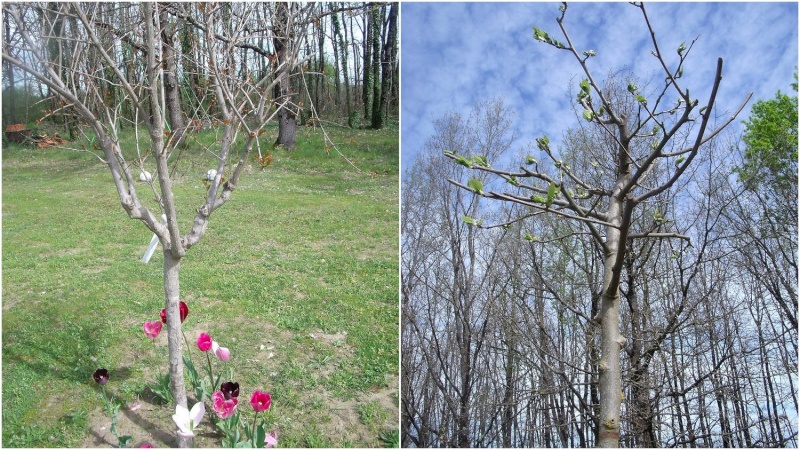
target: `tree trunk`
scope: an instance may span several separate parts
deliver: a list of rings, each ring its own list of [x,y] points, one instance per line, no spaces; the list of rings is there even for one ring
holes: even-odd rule
[[[180,266],[180,259],[174,257],[170,249],[162,243],[164,258],[164,278],[165,308],[167,312],[168,351],[169,359],[169,371],[171,383],[171,391],[176,405],[187,407],[187,399],[184,378],[182,354],[182,335],[179,306],[180,296],[179,278]],[[178,446],[184,448],[191,447],[192,438],[187,439],[178,436]]]
[[[279,81],[274,90],[274,94],[279,110],[277,115],[279,124],[279,133],[273,147],[282,146],[288,149],[294,149],[296,142],[296,116],[289,103],[292,93],[291,82],[289,77],[291,70],[292,59],[289,54],[292,47],[293,34],[290,28],[292,25],[288,23],[289,19],[289,6],[285,3],[277,3],[274,27],[275,37],[273,41],[276,55],[278,68],[276,76]]]
[[[377,129],[382,129],[392,90],[393,78],[394,71],[392,69],[395,58],[397,43],[397,30],[398,4],[393,2],[390,6],[387,41],[383,49],[381,87],[381,92],[380,99],[378,103],[378,111],[373,110],[372,123],[372,128]]]
[[[177,79],[177,68],[176,57],[174,48],[176,28],[174,24],[170,23],[169,17],[163,5],[159,4],[159,8],[161,32],[164,83],[163,83],[166,107],[168,114],[168,119],[171,130],[171,135],[168,141],[171,147],[178,147],[183,140],[184,135],[186,131],[186,120],[183,113],[180,102],[180,86]]]
[[[333,13],[331,17],[334,29],[334,39],[338,38],[341,61],[342,72],[344,80],[346,113],[348,118],[348,126],[353,129],[353,119],[350,88],[350,82],[348,70],[348,55],[346,37],[346,28],[344,32],[342,32],[337,14]]]
[[[9,87],[7,93],[9,108],[3,112],[8,114],[4,121],[4,125],[12,124],[16,124],[18,114],[16,104],[17,93],[15,83],[14,70],[10,62],[4,61],[4,70],[9,81]],[[4,45],[8,48],[11,44],[11,22],[8,20],[4,20],[4,26],[5,36]]]
[[[370,111],[369,117],[371,121],[374,113],[379,113],[380,101],[381,57],[381,31],[385,9],[385,5],[375,5],[371,14],[370,24],[371,30],[371,40],[370,44],[372,48],[371,52],[372,60],[370,87],[372,91],[370,97],[369,105]]]
[[[151,112],[149,131],[153,154],[156,156],[156,160],[159,186],[162,193],[162,202],[169,229],[169,236],[162,236],[161,241],[164,257],[164,280],[165,306],[167,317],[169,368],[171,392],[176,404],[188,408],[184,379],[182,353],[182,336],[179,306],[180,289],[179,282],[180,260],[184,253],[178,232],[177,217],[167,163],[167,152],[164,142],[164,120],[158,97],[158,89],[148,89]],[[144,3],[142,6],[145,25],[145,37],[147,41],[147,65],[150,69],[147,73],[152,87],[156,86],[158,77],[156,52],[160,45],[154,24],[156,17],[152,4]],[[193,440],[178,437],[178,446],[182,448],[191,446]]]
[[[646,325],[636,288],[636,280],[634,274],[634,260],[626,257],[627,289],[626,294],[630,317],[630,336],[631,342],[628,346],[631,370],[630,391],[631,441],[631,446],[653,448],[657,446],[653,425],[653,414],[650,402],[649,362],[644,352],[644,348]]]
[[[325,71],[326,73],[324,56],[325,38],[325,29],[324,24],[321,20],[317,25],[318,63],[317,69],[318,75],[314,77],[314,105],[318,116],[324,108],[323,101],[324,96],[323,91],[327,85]],[[324,13],[324,6],[320,3],[320,13]]]
[[[634,202],[621,196],[621,190],[631,178],[630,168],[631,164],[627,127],[623,124],[620,128],[621,142],[618,155],[619,159],[617,177],[613,194],[609,198],[609,204],[606,216],[610,225],[605,227],[606,237],[604,254],[603,287],[599,315],[601,331],[601,359],[599,365],[599,379],[600,411],[597,446],[603,448],[618,448],[620,435],[620,413],[623,394],[621,381],[622,377],[620,353],[625,341],[620,332],[619,325],[619,306],[620,300],[619,289],[622,265],[627,243],[627,236],[631,223],[631,218]]]
[[[369,120],[371,111],[373,78],[372,65],[372,43],[374,15],[374,11],[380,8],[376,5],[372,5],[365,11],[364,18],[364,28],[366,35],[363,44],[363,81],[362,88],[363,110],[363,116],[364,120]]]

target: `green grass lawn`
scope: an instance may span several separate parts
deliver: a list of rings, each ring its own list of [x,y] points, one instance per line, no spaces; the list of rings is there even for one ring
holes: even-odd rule
[[[274,150],[274,163],[263,172],[254,160],[229,202],[212,215],[206,235],[181,261],[181,298],[191,309],[184,326],[195,362],[204,362],[192,341],[205,331],[233,354],[227,366],[215,360],[215,371],[233,369],[242,390],[240,410],[248,412],[250,394],[258,388],[274,396],[270,425],[278,432],[280,447],[380,446],[396,442],[398,419],[398,129],[396,124],[385,131],[329,129],[331,139],[362,173],[332,150],[327,154],[320,130],[300,128],[296,150]],[[142,333],[143,321],[157,320],[163,301],[161,249],[147,265],[139,262],[152,235],[141,223],[129,219],[122,209],[105,165],[87,153],[9,145],[2,150],[2,391],[3,447],[66,447],[115,445],[99,392],[91,377],[95,368],[106,367],[112,374],[106,389],[127,404],[141,403],[136,412],[123,407],[119,426],[123,433],[133,434],[136,447],[147,441],[157,446],[173,444],[172,406],[159,403],[148,388],[167,367],[166,331],[153,342]],[[186,233],[206,191],[200,176],[213,166],[213,156],[190,143],[176,167],[174,189],[182,231]],[[216,446],[220,442],[210,419],[214,412],[209,405],[195,446]],[[139,197],[147,197],[144,183],[140,185]]]

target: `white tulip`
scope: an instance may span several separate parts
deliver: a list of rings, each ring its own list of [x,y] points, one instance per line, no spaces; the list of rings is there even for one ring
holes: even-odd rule
[[[194,405],[190,412],[187,408],[180,405],[176,405],[176,414],[172,416],[173,420],[178,427],[178,435],[185,438],[190,438],[195,436],[193,432],[204,416],[205,408],[203,402],[199,402]]]

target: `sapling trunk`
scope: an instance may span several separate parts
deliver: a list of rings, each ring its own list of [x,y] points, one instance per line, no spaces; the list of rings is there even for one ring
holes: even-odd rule
[[[164,289],[166,305],[169,366],[171,392],[176,404],[188,408],[184,377],[182,354],[182,327],[179,308],[180,290],[179,281],[180,259],[174,257],[169,249],[164,248]],[[182,448],[191,447],[192,439],[178,436],[178,446]]]

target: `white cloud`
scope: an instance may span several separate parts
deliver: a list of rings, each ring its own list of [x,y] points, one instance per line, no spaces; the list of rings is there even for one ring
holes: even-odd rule
[[[402,138],[403,168],[408,167],[417,151],[433,131],[433,121],[449,111],[467,113],[476,102],[502,96],[516,114],[516,124],[522,133],[517,147],[545,133],[557,144],[564,129],[577,125],[569,105],[575,94],[566,92],[570,80],[580,81],[581,68],[569,53],[551,48],[533,39],[532,26],[537,25],[556,39],[563,40],[555,18],[559,15],[558,4],[532,3],[404,3],[402,10]],[[734,111],[747,92],[754,91],[754,99],[772,98],[777,90],[789,91],[797,61],[797,3],[650,3],[645,6],[662,52],[671,64],[677,64],[676,47],[701,35],[690,55],[682,82],[702,102],[707,100],[718,56],[725,60],[723,82],[718,97],[720,111]],[[594,49],[598,54],[589,67],[600,83],[611,70],[630,69],[644,79],[658,83],[662,77],[656,59],[650,55],[651,45],[640,10],[626,3],[576,3],[569,6],[565,25],[576,48],[583,50]],[[747,118],[748,108],[739,119]]]

